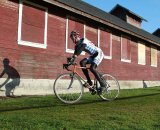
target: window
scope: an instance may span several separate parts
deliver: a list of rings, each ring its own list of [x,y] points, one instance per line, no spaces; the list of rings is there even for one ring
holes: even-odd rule
[[[74,48],[75,46],[71,39],[70,38],[70,32],[74,30],[75,30],[79,31],[81,37],[84,37],[84,23],[81,21],[73,17],[69,16],[67,16],[66,29],[66,52],[73,53],[74,52]]]
[[[112,34],[110,32],[103,29],[99,29],[99,44],[101,45],[99,45],[101,49],[102,49],[104,54],[104,58],[109,59],[113,58],[112,57]]]
[[[131,40],[127,37],[122,36],[121,39],[121,61],[127,62],[131,62]]]
[[[18,34],[18,44],[23,45],[35,47],[42,48],[46,48],[47,46],[47,24],[48,14],[48,10],[47,8],[36,4],[25,0],[20,0],[19,13],[19,17]]]
[[[138,44],[138,64],[145,65],[146,63],[146,55],[145,44],[139,43]]]
[[[127,23],[128,23],[139,28],[141,28],[141,24],[140,21],[137,20],[127,15]]]
[[[85,30],[86,36],[87,40],[88,39],[97,46],[98,46],[98,29],[90,26],[86,26]]]
[[[157,48],[152,46],[151,47],[151,66],[157,67]]]

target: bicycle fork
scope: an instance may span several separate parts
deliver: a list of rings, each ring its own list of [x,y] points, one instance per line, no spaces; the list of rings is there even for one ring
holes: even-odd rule
[[[68,88],[67,89],[73,88],[71,87],[72,85],[74,80],[75,74],[73,73],[74,74],[70,74],[71,81]]]

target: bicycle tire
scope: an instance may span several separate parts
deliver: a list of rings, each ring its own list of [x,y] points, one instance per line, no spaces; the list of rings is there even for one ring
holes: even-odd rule
[[[114,76],[113,76],[109,74],[102,74],[102,80],[103,78],[106,82],[106,86],[103,90],[101,94],[98,95],[104,100],[106,100],[110,101],[116,99],[118,96],[120,91],[120,87],[119,83]],[[99,84],[98,86],[100,86]]]
[[[58,99],[64,103],[68,104],[72,104],[77,102],[81,99],[83,92],[82,82],[81,81],[76,74],[70,73],[64,73],[66,74],[62,74],[58,76],[54,83],[53,89],[55,94]]]

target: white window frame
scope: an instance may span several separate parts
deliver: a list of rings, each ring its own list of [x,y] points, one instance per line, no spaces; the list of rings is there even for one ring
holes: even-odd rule
[[[68,15],[66,17],[66,53],[74,53],[74,50],[73,49],[69,49],[68,46],[68,38],[69,40],[68,33],[69,33],[68,30],[68,20],[69,22],[68,18],[70,18],[77,19],[75,17]],[[85,33],[85,28],[86,26],[84,22],[83,21],[84,25],[84,39],[86,34]],[[85,52],[82,52],[81,55],[85,55]],[[73,44],[74,44],[74,43],[73,42]]]
[[[146,65],[146,46],[145,43],[138,42],[138,64],[141,65]],[[144,61],[145,63],[141,63],[139,60],[139,46],[140,44],[144,45],[145,48],[144,53],[145,51],[144,57],[145,55],[144,59],[145,57]]]
[[[110,56],[104,55],[104,59],[112,59],[112,35],[111,31],[107,31],[110,33]],[[101,43],[100,42],[100,33],[101,29],[104,29],[100,27],[98,27],[98,46],[99,48]]]
[[[130,45],[131,45],[131,38],[124,35],[121,35],[121,60],[123,62],[131,63],[131,50],[130,50],[130,60],[124,59],[122,58],[122,52],[123,50],[122,50],[122,44],[123,43],[122,40],[123,38],[126,38],[130,40]],[[131,48],[130,48],[131,49]]]
[[[151,51],[152,49],[156,51],[156,57],[158,57],[157,53],[158,55],[157,47],[153,46],[151,46]],[[154,63],[153,65],[151,61],[151,66],[153,67],[157,67],[158,63],[157,65],[158,61],[156,61],[156,66]],[[151,52],[151,56],[152,58],[152,54]],[[155,59],[158,60],[158,58]]]
[[[47,47],[47,34],[48,18],[48,8],[37,4],[26,0],[20,0],[19,7],[19,14],[18,29],[18,44],[21,45],[33,47],[46,49]],[[45,10],[45,21],[44,36],[44,43],[38,43],[27,41],[22,40],[22,23],[23,7],[23,3],[26,3],[34,6]]]

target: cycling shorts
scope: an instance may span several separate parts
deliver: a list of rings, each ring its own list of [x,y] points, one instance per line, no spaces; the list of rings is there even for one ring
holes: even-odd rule
[[[98,48],[97,52],[98,52],[97,56],[93,57],[93,56],[88,57],[87,59],[89,63],[94,63],[98,66],[100,64],[104,57],[104,55],[101,49]]]

